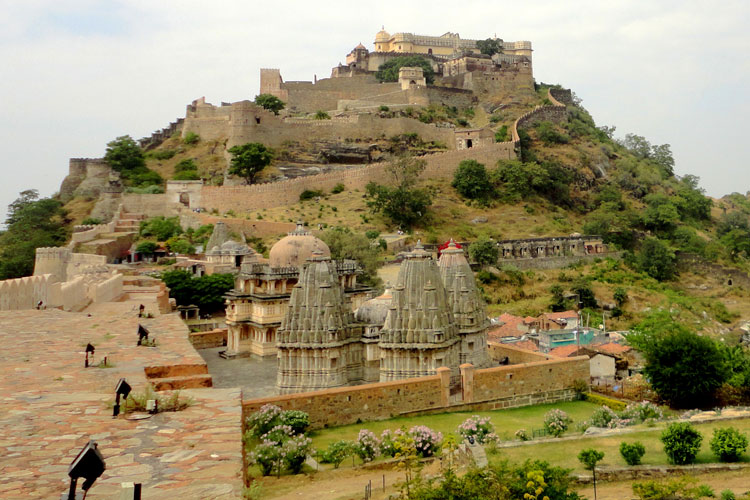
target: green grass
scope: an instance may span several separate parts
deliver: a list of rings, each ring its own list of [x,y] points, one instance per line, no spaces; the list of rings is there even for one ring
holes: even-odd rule
[[[599,405],[579,400],[578,402],[565,402],[502,410],[474,412],[457,412],[415,417],[395,418],[381,421],[369,422],[325,429],[314,431],[309,434],[313,441],[313,446],[317,449],[325,449],[330,443],[340,440],[355,440],[360,429],[369,429],[379,436],[384,429],[396,430],[402,426],[409,428],[415,425],[425,425],[444,434],[455,433],[458,426],[472,415],[489,416],[499,437],[503,440],[511,440],[518,429],[525,428],[530,434],[533,429],[541,429],[545,413],[552,409],[557,408],[567,412],[574,421],[569,428],[574,430],[576,423],[586,420]]]
[[[652,429],[644,426],[642,431],[613,436],[584,438],[573,441],[547,442],[531,445],[500,449],[488,457],[491,463],[507,459],[512,463],[520,463],[528,459],[537,459],[541,457],[553,465],[570,468],[579,473],[585,472],[576,458],[580,451],[587,448],[594,448],[606,454],[600,466],[621,467],[628,466],[619,453],[619,446],[622,441],[632,442],[639,441],[644,445],[646,452],[642,460],[643,465],[662,465],[669,464],[659,437],[666,424],[660,424]],[[709,443],[715,428],[733,426],[746,434],[750,429],[750,418],[699,424],[695,423],[696,428],[704,435],[701,450],[696,458],[696,463],[714,463],[719,461],[711,452]],[[750,462],[750,456],[746,453],[742,458],[742,462]]]

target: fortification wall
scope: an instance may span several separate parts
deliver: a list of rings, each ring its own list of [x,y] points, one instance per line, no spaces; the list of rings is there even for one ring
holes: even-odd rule
[[[69,248],[61,247],[41,247],[36,249],[35,255],[34,276],[52,275],[56,281],[65,281],[67,277],[67,266],[70,259],[71,251]]]
[[[319,110],[337,110],[337,103],[339,99],[356,100],[401,91],[400,83],[380,83],[371,75],[364,74],[343,78],[334,78],[322,79],[315,82],[285,82],[280,86],[288,94],[287,108],[293,111],[313,113]]]
[[[518,259],[500,259],[499,265],[511,265],[521,270],[534,269],[557,269],[564,268],[576,263],[583,262],[592,262],[598,259],[609,258],[618,259],[622,257],[622,252],[608,252],[604,253],[586,255],[568,256],[542,257]]]
[[[117,274],[101,282],[97,283],[93,283],[90,287],[88,295],[93,303],[99,303],[113,301],[120,297],[123,292],[123,275]]]
[[[441,85],[472,91],[477,95],[482,96],[491,96],[497,94],[506,94],[511,91],[534,90],[534,81],[532,72],[530,68],[510,68],[497,72],[490,72],[474,71],[452,76],[444,77],[440,79]]]
[[[697,273],[706,275],[726,286],[740,286],[750,290],[750,275],[741,270],[727,267],[711,262],[696,254],[685,252],[676,252],[678,270]]]
[[[566,107],[558,103],[551,106],[538,106],[531,111],[518,118],[514,123],[512,129],[512,140],[520,143],[520,138],[518,134],[518,130],[533,126],[534,123],[541,121],[550,121],[554,123],[560,123],[568,120],[568,113]],[[555,103],[554,97],[548,92],[548,96],[551,97],[550,101]]]
[[[230,210],[239,211],[252,211],[268,207],[284,206],[298,202],[300,194],[307,189],[331,190],[336,184],[343,183],[347,189],[362,189],[371,181],[384,181],[384,164],[380,163],[357,168],[297,178],[278,182],[248,186],[204,186],[201,195],[203,207],[210,210],[215,209],[221,212]],[[450,178],[461,161],[468,159],[474,159],[487,165],[492,165],[501,159],[516,159],[515,144],[511,142],[493,144],[485,148],[476,148],[450,151],[423,156],[427,164],[422,178]]]
[[[177,208],[170,201],[168,195],[164,193],[160,194],[145,194],[127,193],[123,195],[123,207],[127,212],[146,215],[148,217],[165,216],[172,216],[177,212]]]
[[[79,276],[71,280],[61,284],[61,288],[62,306],[65,311],[74,311],[79,310],[89,302],[87,295],[88,290],[84,278]]]
[[[227,345],[227,339],[228,331],[225,327],[224,329],[216,329],[208,331],[198,332],[190,332],[189,336],[189,340],[195,349],[201,349],[219,347]]]
[[[214,216],[203,213],[196,213],[183,211],[180,217],[180,223],[184,228],[191,227],[195,230],[202,225],[210,224],[214,224],[219,221],[224,222],[231,231],[244,233],[247,236],[263,237],[268,236],[285,235],[293,230],[297,225],[293,223],[279,222],[260,220],[251,220],[236,218],[226,218]]]
[[[59,284],[57,287],[57,293],[53,292],[56,281],[55,275],[47,274],[0,281],[0,311],[19,310],[35,308],[37,304],[41,301],[47,306],[54,307],[59,299]],[[50,304],[50,299],[52,299],[53,304]]]
[[[448,376],[437,375],[391,382],[369,384],[303,393],[279,396],[243,401],[243,414],[247,416],[257,411],[265,404],[274,404],[285,410],[301,410],[309,413],[311,429],[350,424],[359,421],[386,419],[410,410],[424,410],[447,406],[449,397],[449,380],[450,370],[446,369]]]
[[[575,105],[572,97],[572,93],[570,89],[550,88],[549,91],[549,97],[553,104],[562,105]]]

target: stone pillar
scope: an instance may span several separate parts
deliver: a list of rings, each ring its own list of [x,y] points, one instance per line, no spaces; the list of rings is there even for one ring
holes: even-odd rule
[[[470,403],[474,401],[473,390],[473,378],[475,367],[471,364],[467,363],[459,366],[460,371],[461,375],[462,393],[464,403]]]
[[[441,367],[436,370],[437,374],[440,378],[441,394],[441,406],[445,407],[449,406],[450,402],[450,384],[451,372],[450,368],[446,367]]]

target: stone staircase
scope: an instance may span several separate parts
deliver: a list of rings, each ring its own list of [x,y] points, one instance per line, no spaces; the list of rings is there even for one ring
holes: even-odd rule
[[[123,212],[120,216],[115,227],[115,232],[118,233],[130,232],[131,233],[137,233],[139,230],[141,221],[145,220],[146,216],[141,214],[127,213]]]
[[[148,381],[152,383],[155,391],[159,391],[198,388],[207,388],[212,387],[212,378],[208,371],[206,364],[182,364],[178,365],[154,366],[143,367]]]

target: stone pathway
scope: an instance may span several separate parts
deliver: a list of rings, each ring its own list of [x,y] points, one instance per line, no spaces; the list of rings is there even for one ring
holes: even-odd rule
[[[96,440],[108,468],[90,490],[87,499],[119,498],[122,481],[143,483],[143,499],[240,499],[242,490],[241,395],[239,388],[183,390],[180,394],[194,399],[194,404],[182,412],[167,412],[142,420],[130,420],[122,416],[112,419],[114,388],[119,378],[125,377],[137,393],[146,386],[145,366],[204,363],[187,340],[187,329],[176,314],[141,320],[157,339],[157,348],[137,347],[137,301],[98,304],[81,313],[68,313],[56,310],[0,312],[0,368],[0,498],[7,500],[38,498],[59,498],[68,486],[67,469],[74,457],[90,439]],[[88,341],[96,346],[95,364],[106,355],[114,366],[110,368],[84,368],[84,350]],[[154,304],[147,304],[147,310],[157,311]]]

